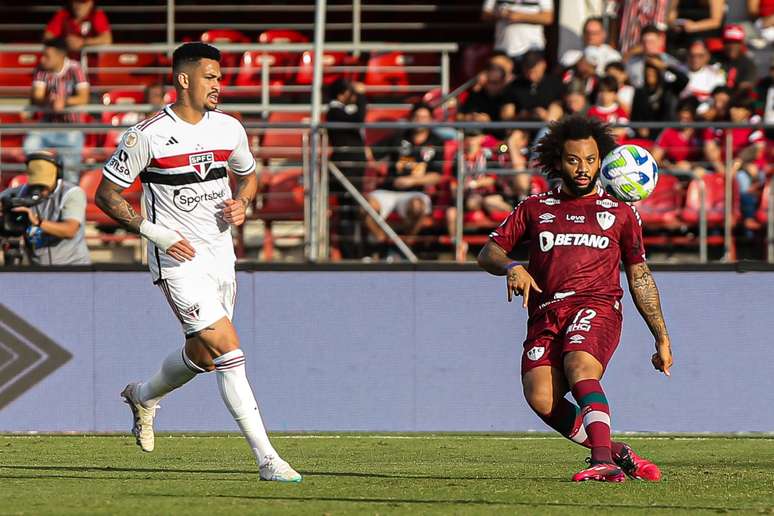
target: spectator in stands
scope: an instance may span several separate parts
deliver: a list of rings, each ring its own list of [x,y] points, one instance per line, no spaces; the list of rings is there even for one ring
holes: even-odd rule
[[[61,8],[47,24],[44,34],[44,40],[55,38],[63,38],[72,57],[76,57],[80,55],[81,50],[84,46],[109,45],[113,43],[111,27],[106,15],[102,9],[96,8],[94,0],[65,0],[65,6]]]
[[[565,90],[563,108],[564,113],[566,116],[577,114],[585,116],[590,108],[588,98],[585,92],[584,86],[581,82],[575,81],[568,84]]]
[[[554,18],[554,11],[553,0],[485,0],[482,9],[482,20],[496,22],[495,33],[495,49],[504,51],[507,55],[518,60],[527,52],[531,50],[543,50],[545,45],[544,27],[552,25]]]
[[[385,219],[394,211],[405,221],[404,231],[407,236],[412,237],[419,233],[424,216],[429,215],[432,209],[432,202],[427,190],[441,182],[444,143],[431,130],[429,126],[410,130],[391,143],[388,155],[390,166],[387,177],[381,187],[369,194],[368,199],[372,207]],[[414,106],[411,112],[411,121],[420,124],[433,124],[432,109],[423,103]],[[387,242],[387,236],[373,219],[366,217],[366,225],[377,242],[383,243]]]
[[[667,20],[670,28],[670,48],[676,52],[683,52],[692,41],[721,37],[726,7],[726,0],[672,0]]]
[[[711,98],[701,104],[697,110],[697,114],[705,121],[727,121],[729,113],[729,106],[732,96],[732,90],[725,85],[719,86],[712,90]]]
[[[588,49],[585,51],[572,50],[565,53],[560,63],[565,69],[562,79],[563,83],[575,82],[583,85],[583,88],[586,95],[591,96],[596,89],[598,78],[596,74],[598,54],[591,52]]]
[[[761,79],[756,86],[757,110],[762,115],[764,123],[768,125],[774,126],[774,56],[773,55],[769,69],[769,75]],[[774,127],[770,129],[766,129],[766,135],[769,140],[774,140]]]
[[[618,91],[617,93],[618,101],[622,108],[630,115],[635,89],[629,82],[628,76],[624,64],[619,61],[617,62],[609,63],[605,68],[605,75],[615,78],[618,84]]]
[[[632,85],[636,88],[641,88],[645,82],[645,70],[646,62],[654,58],[658,58],[668,67],[672,67],[685,72],[686,70],[680,61],[671,55],[665,52],[665,33],[654,25],[649,25],[643,28],[641,35],[641,41],[642,51],[638,54],[630,58],[627,64],[626,70]]]
[[[547,72],[547,63],[542,51],[531,51],[525,54],[521,64],[522,76],[514,82],[513,93],[517,111],[517,117],[521,119],[541,121],[548,121],[549,111],[554,104],[558,105],[563,89],[561,77]]]
[[[89,85],[78,62],[67,58],[67,46],[63,39],[56,38],[44,41],[44,49],[38,66],[34,72],[30,100],[32,104],[45,110],[38,119],[45,123],[78,123],[83,121],[82,113],[68,112],[66,108],[87,104],[89,97]],[[28,154],[36,150],[47,148],[56,148],[64,163],[64,179],[74,184],[78,184],[80,173],[79,167],[84,140],[83,133],[79,130],[62,131],[30,131],[23,144],[24,151]]]
[[[723,34],[723,55],[720,61],[727,78],[727,86],[733,90],[751,90],[754,86],[757,80],[757,71],[755,63],[752,59],[745,54],[743,45],[745,37],[744,29],[740,25],[730,24],[725,26]]]
[[[603,19],[599,17],[591,17],[586,20],[583,27],[583,36],[584,54],[588,56],[594,56],[590,59],[596,63],[596,75],[601,76],[605,75],[605,68],[609,63],[621,61],[621,54],[607,43],[608,35],[603,23]],[[560,61],[565,61],[567,52],[564,53]]]
[[[690,127],[670,127],[663,130],[659,136],[652,150],[652,154],[661,167],[687,171],[693,168],[692,163],[699,161],[702,157],[702,141],[700,137],[700,131]],[[695,97],[687,97],[680,100],[677,107],[677,119],[680,124],[689,124],[695,121],[696,113],[699,103]]]
[[[26,214],[29,225],[25,232],[25,242],[29,251],[28,256],[33,265],[90,265],[90,256],[85,240],[85,215],[87,200],[84,191],[76,184],[70,183],[61,179],[62,162],[56,154],[48,151],[38,151],[26,155],[26,166],[27,184],[22,186],[6,190],[1,195],[10,197],[39,195],[42,201],[33,207],[16,207],[13,211]]]
[[[617,96],[618,88],[618,82],[614,77],[606,76],[600,79],[598,86],[596,98],[596,104],[588,110],[588,116],[599,120],[607,124],[625,124],[629,122],[629,117],[627,112],[619,105]],[[623,139],[627,133],[627,128],[623,127],[613,128],[613,135],[619,140]]]
[[[718,86],[723,86],[726,82],[725,74],[719,65],[710,65],[711,54],[703,40],[697,40],[692,43],[688,49],[687,60],[689,82],[682,94],[683,97],[692,96],[703,102],[709,99],[712,91]]]
[[[678,67],[669,65],[658,56],[650,55],[645,62],[645,78],[644,85],[635,91],[631,116],[631,120],[637,122],[656,122],[674,120],[677,102],[680,94],[688,82],[688,77]],[[641,138],[653,138],[656,132],[646,128],[641,128],[636,131]]]
[[[458,121],[469,121],[485,123],[513,119],[515,115],[514,99],[510,87],[512,76],[508,70],[495,61],[490,61],[487,69],[479,75],[479,81],[470,93],[466,101],[460,108],[458,114]],[[503,131],[493,131],[489,129],[485,131],[502,138]]]
[[[707,128],[704,132],[704,152],[705,158],[715,172],[725,173],[726,169],[726,154],[728,131],[730,131],[732,154],[732,159],[743,159],[738,167],[743,168],[756,161],[760,156],[765,144],[765,139],[762,131],[752,127],[740,127],[742,128],[725,129]],[[744,94],[739,94],[731,100],[729,109],[731,123],[748,125],[760,123],[759,117],[753,115],[752,100]]]
[[[373,161],[371,150],[366,145],[362,128],[328,129],[329,144],[332,149],[330,159],[358,190],[362,190],[367,163]],[[328,105],[327,122],[364,123],[367,110],[367,103],[364,84],[340,77],[329,86],[330,101]],[[340,239],[338,246],[343,258],[355,258],[357,253],[354,245],[356,229],[351,216],[357,204],[352,197],[337,180],[331,179],[329,183],[330,192],[336,195],[338,202],[338,216],[333,218],[332,233]]]
[[[748,15],[753,22],[762,39],[770,45],[774,43],[774,1],[770,0],[747,0]]]

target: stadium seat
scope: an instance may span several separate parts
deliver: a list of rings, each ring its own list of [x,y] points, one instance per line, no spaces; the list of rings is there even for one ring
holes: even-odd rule
[[[410,108],[369,108],[366,113],[365,122],[369,123],[380,122],[394,122],[408,119]],[[365,131],[365,140],[367,145],[371,146],[393,135],[400,130],[394,129],[368,128]]]
[[[303,43],[308,43],[309,39],[304,35],[296,31],[284,29],[273,29],[261,33],[258,38],[258,42],[264,44]],[[270,65],[274,67],[297,67],[300,60],[300,52],[277,51],[263,54],[271,59]],[[296,72],[293,68],[292,69],[280,70],[271,74],[272,80],[281,81],[285,83],[291,82]]]
[[[33,72],[38,63],[40,56],[40,52],[0,51],[0,75],[2,78],[1,84],[3,88],[14,87],[18,88],[20,87],[27,88],[31,85],[32,81]]]
[[[271,95],[277,95],[281,93],[286,82],[286,72],[275,72],[272,68],[275,64],[275,58],[272,54],[256,51],[246,51],[242,56],[240,63],[239,71],[235,79],[234,84],[240,87],[245,87],[252,86],[256,88],[256,92],[247,92],[248,95],[254,98],[260,96],[260,89],[262,82],[262,73],[263,59],[267,60],[267,66],[269,66],[269,90]]]
[[[689,183],[686,193],[686,203],[681,215],[683,220],[690,225],[698,225],[700,218],[700,181],[704,180],[705,188],[705,200],[708,228],[723,228],[725,217],[725,177],[721,174],[706,174],[703,178],[693,180]],[[740,216],[739,195],[737,184],[733,181],[732,212],[733,224],[739,221]]]
[[[9,161],[14,162],[22,162],[24,158],[24,154],[22,148],[24,136],[24,132],[21,131],[17,133],[4,132],[0,137],[0,161],[5,162]],[[21,114],[17,113],[0,113],[0,125],[7,131],[9,127],[23,122]]]
[[[205,31],[200,38],[202,42],[215,45],[222,43],[233,44],[243,44],[250,43],[250,38],[243,33],[235,30],[219,29]],[[240,70],[241,53],[235,52],[221,51],[221,71],[223,75],[223,84],[228,85],[233,84],[235,78]]]
[[[166,56],[150,52],[108,52],[99,54],[96,71],[90,71],[92,75],[90,79],[93,85],[104,86],[138,86],[161,82],[170,82],[164,80],[169,73]]]
[[[402,52],[390,52],[381,54],[372,54],[367,63],[367,68],[364,80],[364,84],[377,95],[406,93],[405,86],[409,86],[409,78],[405,66],[405,58]]]
[[[268,172],[262,175],[265,185],[262,195],[263,203],[256,213],[256,219],[264,221],[265,227],[263,245],[264,260],[269,261],[273,260],[274,242],[272,230],[272,223],[279,220],[288,221],[299,221],[304,219],[304,190],[302,184],[302,168],[292,168],[274,172]]]
[[[635,204],[640,214],[645,229],[676,229],[680,224],[680,214],[683,202],[683,189],[678,179],[672,175],[661,172],[655,189],[648,198]]]
[[[258,156],[263,159],[268,160],[288,160],[299,161],[302,159],[303,137],[304,129],[294,129],[268,128],[265,132],[261,141],[260,150]],[[269,115],[268,123],[308,123],[310,118],[310,113],[303,113],[273,112]]]
[[[323,52],[323,82],[326,86],[341,77],[353,80],[358,76],[356,72],[340,70],[339,67],[352,66],[357,64],[357,59],[343,52]],[[302,55],[299,65],[299,69],[296,78],[296,83],[300,85],[311,85],[313,81],[313,72],[314,68],[312,51],[305,51]],[[335,67],[337,69],[330,69]]]

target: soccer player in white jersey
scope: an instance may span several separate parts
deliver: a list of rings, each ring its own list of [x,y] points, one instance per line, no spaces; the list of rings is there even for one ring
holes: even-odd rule
[[[115,153],[107,163],[96,196],[98,206],[123,226],[148,239],[148,261],[153,280],[161,289],[183,327],[186,339],[182,350],[177,349],[164,359],[159,371],[146,382],[129,383],[121,394],[133,412],[133,432],[141,449],[147,452],[154,450],[153,420],[158,402],[163,396],[193,379],[198,374],[215,370],[221,396],[255,454],[261,479],[298,483],[302,477],[280,457],[270,443],[245,371],[245,358],[231,320],[236,293],[235,258],[230,226],[245,222],[245,209],[255,196],[258,186],[254,158],[250,152],[245,131],[238,120],[216,109],[220,90],[220,53],[215,47],[201,43],[187,43],[176,49],[173,55],[173,75],[178,101],[127,131]],[[143,186],[148,220],[136,213],[120,193],[139,176]],[[235,173],[237,188],[232,196],[227,169]]]

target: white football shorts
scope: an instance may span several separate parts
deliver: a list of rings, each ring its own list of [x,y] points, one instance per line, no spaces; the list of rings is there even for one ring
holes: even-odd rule
[[[233,246],[227,249],[214,247],[205,248],[197,247],[195,259],[185,263],[173,274],[165,277],[157,282],[179,321],[180,321],[187,339],[224,317],[232,319],[237,290],[234,263]]]

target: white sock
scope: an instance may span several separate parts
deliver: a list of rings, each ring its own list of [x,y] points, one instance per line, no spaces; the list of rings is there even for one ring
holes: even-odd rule
[[[161,398],[173,390],[180,387],[195,377],[198,373],[205,372],[205,370],[196,365],[187,357],[184,348],[181,350],[177,350],[173,352],[165,358],[159,371],[149,380],[141,385],[139,389],[139,394],[140,402],[147,408],[151,408],[156,405]]]
[[[270,442],[264,427],[256,401],[246,375],[244,354],[241,349],[236,349],[220,356],[213,360],[216,368],[216,374],[219,388],[222,398],[241,430],[253,452],[259,465],[263,462],[267,455],[278,457]]]

